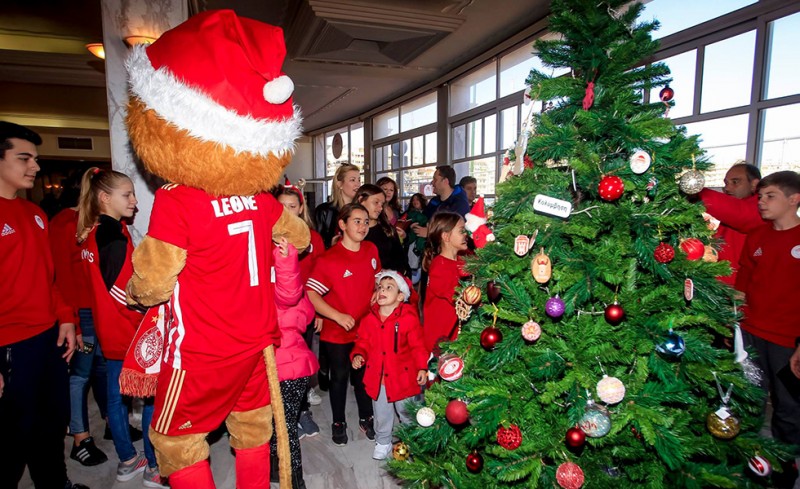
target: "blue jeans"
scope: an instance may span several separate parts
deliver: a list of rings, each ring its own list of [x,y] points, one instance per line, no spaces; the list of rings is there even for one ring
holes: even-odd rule
[[[131,441],[129,427],[129,410],[120,392],[119,379],[123,363],[122,361],[107,359],[108,381],[108,420],[118,458],[122,462],[130,460],[136,456],[137,452]],[[154,410],[153,397],[145,400],[142,419],[144,451],[149,467],[153,468],[157,466],[154,450],[149,437],[149,430]]]
[[[106,362],[102,355],[99,343],[96,336],[93,319],[90,309],[79,309],[81,331],[84,343],[94,345],[93,351],[87,354],[77,349],[70,363],[69,389],[70,393],[70,420],[69,425],[70,433],[74,434],[88,432],[89,426],[87,399],[88,391],[91,386],[102,417],[106,419],[107,403],[107,381]]]

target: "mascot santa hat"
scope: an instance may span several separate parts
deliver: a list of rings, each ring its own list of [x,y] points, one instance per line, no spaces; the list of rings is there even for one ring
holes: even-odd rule
[[[281,488],[292,486],[287,437],[272,347],[279,339],[270,273],[272,238],[284,237],[300,251],[308,247],[309,231],[303,221],[289,213],[266,191],[276,184],[293,155],[295,139],[301,134],[301,118],[291,99],[293,83],[281,70],[285,52],[282,29],[236,15],[232,10],[202,12],[166,33],[150,46],[136,46],[128,61],[131,96],[126,120],[132,145],[147,170],[169,182],[156,192],[148,233],[133,255],[134,274],[127,287],[129,300],[147,306],[168,303],[169,316],[164,320],[163,353],[156,384],[155,407],[150,433],[162,475],[168,475],[172,488],[214,488],[205,435],[226,421],[235,453],[238,489],[269,488],[269,442],[274,414],[279,447]]]
[[[465,227],[471,234],[471,236],[477,248],[483,248],[489,242],[495,241],[495,236],[487,225],[487,220],[484,207],[484,198],[480,196],[470,211],[465,217]]]

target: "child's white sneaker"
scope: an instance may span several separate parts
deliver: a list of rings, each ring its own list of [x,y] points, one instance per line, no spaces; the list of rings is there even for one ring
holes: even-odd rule
[[[372,458],[376,460],[383,460],[387,458],[392,451],[392,444],[378,444],[377,442],[375,448],[373,452]]]

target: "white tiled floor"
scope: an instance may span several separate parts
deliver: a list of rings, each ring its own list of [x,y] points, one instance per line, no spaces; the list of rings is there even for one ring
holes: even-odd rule
[[[321,430],[319,435],[301,440],[305,481],[308,489],[391,489],[401,487],[384,469],[384,464],[371,458],[374,442],[368,440],[359,430],[355,400],[351,389],[347,406],[349,443],[344,447],[336,447],[331,440],[331,411],[327,393],[320,391],[323,401],[321,405],[312,407],[312,412]],[[108,461],[96,467],[85,467],[68,458],[73,438],[67,437],[65,441],[65,455],[69,476],[73,482],[79,482],[87,485],[92,489],[130,489],[142,487],[141,478],[136,478],[123,484],[115,480],[115,472],[118,461],[111,441],[103,440],[102,435],[104,426],[93,399],[90,399],[90,423],[94,433],[98,434],[96,443],[109,457]],[[234,458],[230,451],[227,436],[223,437],[211,445],[211,463],[215,481],[219,489],[235,489]],[[26,472],[18,488],[32,489],[33,485]],[[272,489],[278,489],[278,484],[272,483]],[[141,441],[134,444],[141,450]]]

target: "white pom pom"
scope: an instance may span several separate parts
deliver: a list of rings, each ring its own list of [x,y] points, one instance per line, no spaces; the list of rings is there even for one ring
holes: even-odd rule
[[[263,92],[264,98],[267,102],[274,104],[281,104],[287,101],[292,94],[294,89],[294,85],[291,79],[287,75],[282,75],[264,84]]]

